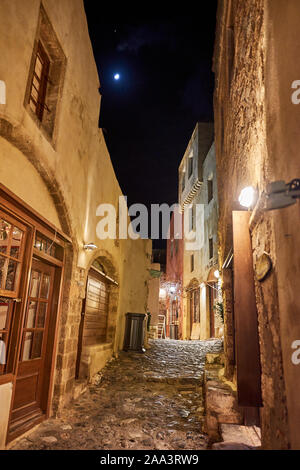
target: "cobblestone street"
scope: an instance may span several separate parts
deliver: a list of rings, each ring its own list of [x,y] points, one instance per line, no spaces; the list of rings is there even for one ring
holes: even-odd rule
[[[110,362],[81,396],[67,407],[57,419],[50,419],[43,423],[31,433],[17,442],[12,450],[28,449],[32,450],[43,449],[101,449],[105,450],[116,449],[163,449],[167,450],[190,449],[205,449],[207,445],[207,438],[202,432],[203,411],[202,402],[202,383],[205,354],[219,352],[222,348],[221,340],[195,341],[155,340],[150,342],[151,348],[144,354],[121,352],[119,358]]]

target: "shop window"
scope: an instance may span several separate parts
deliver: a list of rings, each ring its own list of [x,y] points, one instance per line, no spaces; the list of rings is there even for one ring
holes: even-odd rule
[[[63,247],[62,247],[54,242],[54,241],[49,239],[45,236],[38,232],[36,232],[36,235],[34,244],[34,248],[42,252],[47,255],[57,259],[61,261],[63,260]]]
[[[10,293],[16,293],[18,289],[20,274],[20,269],[23,252],[23,248],[24,232],[18,227],[3,218],[0,218],[0,295],[7,295]]]

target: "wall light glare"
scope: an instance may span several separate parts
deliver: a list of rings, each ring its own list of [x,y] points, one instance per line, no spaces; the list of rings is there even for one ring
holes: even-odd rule
[[[92,243],[84,244],[84,249],[88,251],[92,251],[98,248],[96,244],[95,246],[95,243],[91,242]]]
[[[162,298],[166,297],[166,289],[162,288],[160,288],[159,293],[159,297],[163,297]]]
[[[245,187],[241,192],[239,197],[239,201],[240,205],[244,207],[249,208],[254,205],[256,192],[255,189],[251,186],[247,186],[249,187]]]
[[[219,270],[215,270],[214,273],[215,278],[218,279],[220,278],[220,274]]]

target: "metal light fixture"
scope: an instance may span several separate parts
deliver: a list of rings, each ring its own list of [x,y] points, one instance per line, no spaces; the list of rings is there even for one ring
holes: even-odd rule
[[[284,181],[277,181],[270,183],[267,187],[266,193],[267,197],[265,210],[268,211],[282,208],[287,207],[296,203],[296,199],[300,198],[300,179],[293,179],[291,182],[286,184]]]
[[[88,251],[92,251],[98,248],[96,244],[95,246],[95,243],[91,242],[92,243],[84,244],[84,249]]]
[[[249,209],[254,206],[255,203],[257,198],[257,191],[251,186],[247,186],[249,187],[245,187],[241,192],[239,197],[239,201],[240,205]]]

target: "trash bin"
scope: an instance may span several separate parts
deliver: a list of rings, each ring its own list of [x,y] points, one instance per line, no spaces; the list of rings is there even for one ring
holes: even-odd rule
[[[178,325],[173,324],[171,325],[170,326],[170,339],[174,339],[177,340],[178,338]]]
[[[128,351],[145,352],[144,345],[145,324],[145,320],[146,314],[132,313],[126,313],[125,335],[124,340],[124,345],[123,350]]]

